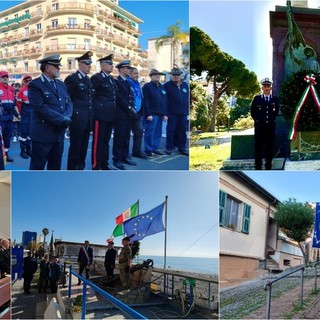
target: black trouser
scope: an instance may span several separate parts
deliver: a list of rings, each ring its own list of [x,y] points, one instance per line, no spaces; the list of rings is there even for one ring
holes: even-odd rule
[[[271,170],[272,167],[273,149],[275,134],[275,123],[262,123],[258,122],[260,123],[255,123],[255,170],[262,170],[262,165],[263,151],[265,152],[265,156],[266,162],[265,166],[266,170]]]
[[[50,279],[50,287],[51,293],[57,293],[58,283],[58,281],[54,279]]]
[[[31,282],[33,278],[33,277],[32,273],[31,275],[28,274],[24,274],[23,277],[24,278],[23,287],[25,293],[29,293],[30,292]]]
[[[141,116],[139,118],[130,120],[131,124],[131,130],[133,134],[133,139],[132,154],[141,154],[142,143],[143,133],[143,120]],[[127,144],[128,144],[126,148],[127,150],[127,156],[129,153],[130,136],[128,140],[127,138]]]
[[[166,141],[166,149],[169,150],[173,150],[175,145],[176,146],[177,146],[179,151],[184,151],[186,148],[186,144],[187,138],[186,134],[187,128],[187,116],[185,115],[178,115],[174,114],[168,116],[167,128]]]
[[[81,263],[80,262],[79,271],[79,275],[83,276],[82,275],[82,274],[85,269],[86,275],[86,279],[90,280],[89,279],[89,267],[88,269],[87,264]]]
[[[68,155],[68,159],[67,170],[84,170],[85,166],[85,162],[87,153],[89,139],[90,133],[90,128],[70,128],[70,145]]]
[[[47,170],[61,170],[61,164],[64,145],[64,141],[53,143],[36,142],[32,141],[32,150],[30,166],[30,170],[44,170],[47,163]]]
[[[105,269],[106,269],[107,277],[113,277],[114,275],[114,268],[109,266],[106,266]]]
[[[93,137],[92,148],[92,170],[105,170],[109,164],[109,143],[113,127],[113,123],[111,122],[94,120],[94,125]]]
[[[114,131],[113,152],[113,160],[116,161],[120,161],[127,158],[128,156],[128,148],[130,140],[131,120],[132,119],[116,119],[114,125]]]

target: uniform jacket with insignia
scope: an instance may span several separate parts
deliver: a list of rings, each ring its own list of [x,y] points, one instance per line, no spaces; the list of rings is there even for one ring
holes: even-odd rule
[[[61,80],[55,80],[57,88],[56,90],[42,75],[30,82],[28,92],[30,104],[32,108],[30,127],[30,136],[33,141],[54,143],[63,141],[64,137],[65,127],[63,126],[63,122],[72,115],[72,103],[68,93],[66,85]]]
[[[0,121],[11,121],[13,120],[13,116],[15,112],[14,108],[15,104],[15,94],[14,89],[13,87],[3,83],[1,83],[0,86]]]
[[[255,96],[252,102],[251,107],[251,115],[254,120],[256,125],[263,124],[273,124],[276,122],[276,118],[279,112],[279,101],[277,97],[270,95],[270,101],[265,101],[264,94]]]

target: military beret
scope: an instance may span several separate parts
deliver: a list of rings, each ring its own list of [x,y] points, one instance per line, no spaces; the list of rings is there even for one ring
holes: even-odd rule
[[[44,58],[39,61],[40,64],[47,64],[55,66],[61,66],[61,63],[60,62],[62,58],[59,57],[61,56],[57,54],[55,55],[48,56]]]
[[[272,85],[272,80],[270,80],[270,79],[266,77],[267,78],[262,79],[260,83],[262,84],[260,85]]]
[[[125,67],[131,67],[131,61],[129,60],[124,60],[122,61],[116,65],[116,68],[119,69]]]
[[[113,64],[113,61],[112,60],[114,55],[112,54],[111,54],[107,56],[99,59],[97,60],[101,62],[99,63],[104,63]]]
[[[91,51],[89,51],[87,52],[81,56],[74,59],[80,62],[84,63],[88,65],[92,64],[92,60],[91,58],[93,54],[93,52]]]

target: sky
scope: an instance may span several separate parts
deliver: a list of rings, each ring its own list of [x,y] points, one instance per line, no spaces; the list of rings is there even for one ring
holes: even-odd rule
[[[289,198],[295,198],[299,202],[305,203],[306,202],[320,202],[320,193],[318,188],[320,179],[320,171],[245,171],[244,173],[246,174],[279,200],[284,201],[289,200]]]
[[[140,215],[161,204],[168,195],[167,224],[167,256],[202,257],[212,258],[218,256],[218,172],[165,171],[113,172],[29,172],[12,172],[12,239],[21,242],[23,231],[31,231],[43,234],[41,229],[46,228],[50,229],[49,240],[53,229],[55,238],[61,238],[66,241],[82,242],[87,239],[92,243],[99,244],[106,244],[106,240],[110,237],[115,226],[115,218],[138,200],[140,204]],[[164,255],[164,232],[146,237],[141,241],[140,254],[145,255]],[[116,237],[114,243],[121,246],[121,237]]]
[[[188,22],[189,14],[189,8],[188,1],[181,0],[175,1],[157,1],[159,0],[152,1],[142,0],[138,1],[128,0],[124,1],[120,0],[118,5],[144,21],[139,27],[142,35],[139,39],[139,43],[143,50],[147,50],[147,43],[148,39],[158,37],[167,34],[167,27],[174,24],[178,21],[183,22],[181,27],[183,31],[188,31],[189,26]],[[0,0],[0,11],[8,8],[20,3],[19,1],[8,1]]]
[[[286,6],[286,0],[274,0],[266,1],[260,0],[252,1],[203,1],[191,0],[190,5],[190,26],[196,26],[209,35],[214,42],[219,46],[222,51],[227,53],[244,63],[249,70],[255,72],[259,80],[266,77],[272,78],[272,41],[270,37],[269,12],[274,11],[276,5]],[[315,8],[320,5],[320,0],[309,0],[309,6]]]

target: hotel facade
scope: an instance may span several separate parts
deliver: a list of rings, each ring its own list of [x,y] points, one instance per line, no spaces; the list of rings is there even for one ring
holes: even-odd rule
[[[56,54],[60,54],[62,58],[62,66],[60,72],[62,80],[77,69],[77,61],[74,59],[90,49],[93,53],[93,62],[91,74],[100,71],[98,59],[112,53],[114,54],[114,62],[117,63],[125,59],[130,59],[132,64],[140,70],[141,76],[148,76],[147,52],[141,50],[138,41],[140,35],[139,26],[143,21],[122,8],[118,4],[118,0],[84,0],[80,1],[52,0],[28,0],[18,5],[10,8],[0,13],[0,70],[5,70],[9,72],[11,82],[19,82],[23,75],[30,74],[34,77],[40,76],[39,61],[45,56]]]

